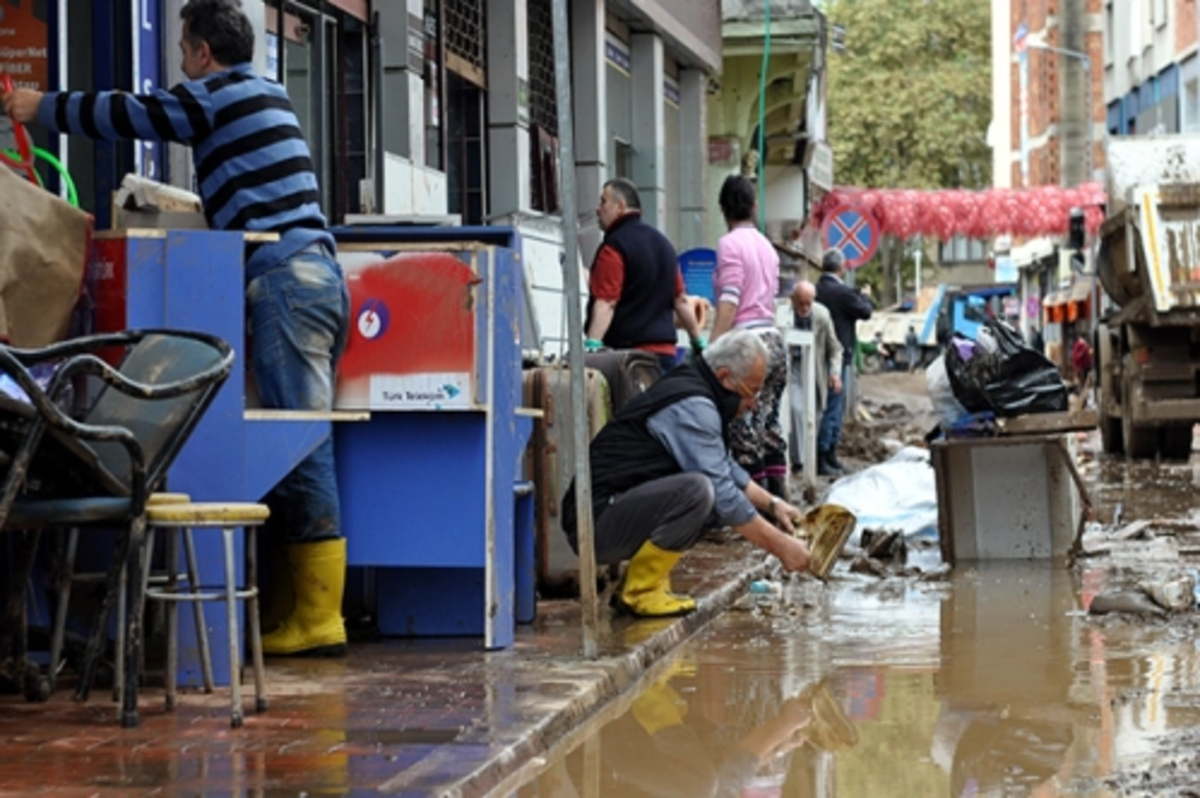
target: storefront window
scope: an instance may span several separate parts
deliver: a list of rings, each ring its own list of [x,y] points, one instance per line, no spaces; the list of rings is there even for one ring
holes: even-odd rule
[[[444,4],[445,37],[446,125],[445,132],[446,146],[447,204],[449,212],[459,214],[465,224],[484,224],[487,216],[487,96],[486,3],[481,0],[447,0]]]
[[[343,9],[322,4],[328,11],[321,11],[304,3],[277,2],[267,10],[268,68],[272,66],[273,56],[279,60],[274,66],[290,97],[311,150],[321,192],[322,206],[331,221],[340,222],[346,214],[360,211],[359,187],[366,174],[366,119],[368,111],[366,99],[367,31],[363,21]]]

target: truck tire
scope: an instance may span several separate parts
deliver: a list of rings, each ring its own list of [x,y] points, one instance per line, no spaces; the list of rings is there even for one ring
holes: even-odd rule
[[[1167,425],[1160,429],[1159,451],[1164,459],[1179,460],[1188,460],[1191,456],[1193,440],[1193,427],[1192,423]]]
[[[1101,325],[1097,331],[1096,354],[1093,373],[1096,375],[1095,404],[1099,411],[1099,424],[1103,451],[1108,454],[1120,454],[1124,452],[1122,421],[1120,415],[1111,414],[1111,410],[1117,406],[1116,380],[1110,365],[1118,361],[1114,357],[1114,343],[1107,325]]]
[[[1132,419],[1132,401],[1133,391],[1129,374],[1130,368],[1126,363],[1122,384],[1122,436],[1124,452],[1129,459],[1143,459],[1154,458],[1158,447],[1158,430],[1153,426],[1136,426]]]
[[[1102,412],[1099,419],[1102,448],[1106,454],[1119,455],[1124,452],[1123,429],[1122,418],[1108,415]]]

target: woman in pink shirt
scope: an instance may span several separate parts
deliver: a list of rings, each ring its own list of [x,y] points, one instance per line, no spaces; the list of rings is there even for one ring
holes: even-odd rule
[[[739,418],[731,431],[730,449],[736,460],[756,481],[770,492],[787,500],[787,469],[786,446],[780,421],[780,404],[787,380],[786,350],[775,320],[775,300],[779,287],[779,259],[772,244],[753,224],[756,204],[754,183],[743,175],[731,175],[723,184],[719,197],[719,203],[729,230],[719,241],[714,281],[717,309],[711,337],[714,341],[727,331],[736,328],[752,329],[760,335],[769,352],[768,374],[756,404]]]

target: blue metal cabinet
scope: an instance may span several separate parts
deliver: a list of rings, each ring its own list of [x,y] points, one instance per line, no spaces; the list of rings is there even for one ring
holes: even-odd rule
[[[335,447],[350,565],[373,569],[380,631],[393,636],[482,635],[487,649],[511,646],[517,617],[531,620],[533,601],[532,565],[527,563],[532,543],[532,524],[518,519],[529,515],[516,496],[522,455],[531,429],[530,418],[521,415],[521,357],[519,335],[524,289],[516,235],[503,228],[436,228],[356,227],[335,229],[341,255],[349,261],[357,251],[392,257],[399,253],[452,252],[477,275],[464,301],[474,314],[474,353],[470,383],[471,396],[450,406],[386,408],[372,402],[369,422],[335,427]],[[376,296],[356,295],[352,276],[352,331],[348,358],[357,336],[380,329],[375,313],[391,319],[415,309],[391,306]],[[389,343],[391,347],[431,347],[419,334]],[[395,268],[417,268],[411,260],[396,259]]]
[[[96,306],[95,325],[98,331],[156,327],[198,330],[216,334],[231,344],[239,356],[231,374],[171,469],[168,478],[169,490],[188,493],[194,501],[258,501],[330,433],[330,420],[303,414],[260,414],[246,408],[244,296],[243,256],[245,241],[242,233],[200,230],[124,230],[98,233],[88,273],[89,288]],[[229,680],[224,608],[205,604],[215,678],[225,685]],[[202,581],[210,584],[224,579],[219,535],[195,535]],[[190,613],[181,613],[181,680],[187,684],[199,684],[199,654],[188,641],[195,640]],[[238,579],[244,578],[239,557]]]

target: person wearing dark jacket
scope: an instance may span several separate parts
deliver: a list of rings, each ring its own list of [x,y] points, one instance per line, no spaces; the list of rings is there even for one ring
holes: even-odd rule
[[[625,580],[613,598],[618,609],[643,617],[680,615],[696,609],[694,600],[671,593],[670,572],[684,553],[698,541],[709,524],[727,525],[756,545],[779,558],[786,571],[801,571],[809,566],[809,550],[792,532],[803,516],[800,510],[756,485],[729,454],[729,428],[740,413],[753,406],[766,378],[768,353],[760,337],[751,330],[735,330],[721,337],[699,357],[676,368],[625,405],[591,442],[590,453],[596,562],[608,564],[629,560]],[[573,548],[578,551],[574,481],[563,496],[563,527]],[[764,515],[775,518],[783,530],[765,520]]]
[[[825,253],[821,265],[822,275],[817,283],[816,300],[828,309],[832,317],[836,334],[846,353],[857,352],[856,323],[860,320],[870,319],[874,306],[866,291],[856,291],[844,283],[845,259],[840,251],[831,249]],[[847,391],[836,394],[832,394],[822,416],[818,437],[818,474],[836,476],[844,471],[835,453],[840,439]],[[842,370],[842,384],[848,384],[849,357]]]
[[[625,178],[614,178],[604,185],[597,210],[598,221],[605,237],[594,258],[589,279],[589,299],[585,323],[586,347],[590,352],[603,347],[611,349],[638,349],[657,355],[664,374],[675,366],[676,355],[676,315],[688,334],[694,351],[703,350],[704,342],[691,304],[684,292],[684,285],[675,250],[665,235],[642,219],[639,195],[635,186]]]

